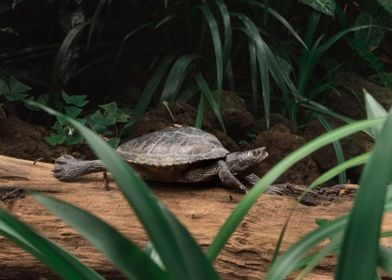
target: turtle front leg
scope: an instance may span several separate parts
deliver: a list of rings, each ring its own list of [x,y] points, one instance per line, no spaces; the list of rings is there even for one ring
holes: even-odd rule
[[[219,178],[224,186],[233,187],[233,186],[237,187],[242,191],[246,193],[248,192],[247,188],[232,174],[230,170],[225,161],[220,160],[217,164],[218,164],[218,168],[217,173],[219,177]]]
[[[55,165],[53,171],[54,176],[58,179],[62,181],[66,181],[86,174],[103,171],[106,171],[106,169],[102,162],[98,160],[85,161],[77,159],[70,155],[63,155],[55,160]]]

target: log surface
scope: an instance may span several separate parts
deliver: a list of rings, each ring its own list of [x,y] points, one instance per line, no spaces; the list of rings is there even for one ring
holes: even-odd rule
[[[111,181],[111,191],[104,191],[102,174],[93,174],[85,176],[72,183],[60,182],[53,177],[51,172],[53,165],[39,162],[35,165],[30,161],[0,156],[0,196],[5,197],[6,193],[15,188],[29,189],[47,193],[87,210],[111,224],[126,236],[141,246],[146,246],[147,237],[143,229],[122,195]],[[293,198],[277,196],[263,195],[252,209],[228,242],[215,263],[215,267],[223,279],[262,279],[271,260],[278,237],[290,211],[296,204]],[[152,186],[153,192],[179,219],[189,230],[203,249],[207,248],[224,222],[243,195],[224,188],[183,186]],[[117,270],[98,252],[73,230],[56,217],[52,215],[27,194],[26,196],[6,203],[0,201],[1,208],[6,209],[40,233],[68,250],[109,279],[117,279],[121,278]],[[52,272],[33,257],[0,235],[0,279],[35,279],[42,277],[49,279],[57,278]],[[345,213],[350,210],[352,198],[342,197],[336,201],[313,207],[299,205],[292,216],[281,249],[286,249],[315,227],[315,218],[332,219]],[[336,260],[330,255],[306,279],[332,279]],[[385,220],[385,229],[392,229],[391,218]]]

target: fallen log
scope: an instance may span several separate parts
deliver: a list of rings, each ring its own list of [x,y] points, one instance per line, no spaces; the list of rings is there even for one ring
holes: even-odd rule
[[[52,215],[32,198],[28,195],[21,196],[15,189],[34,190],[47,193],[91,212],[112,225],[126,236],[142,246],[146,245],[147,237],[142,227],[118,189],[111,183],[111,191],[105,191],[101,173],[84,176],[72,183],[63,183],[54,178],[50,172],[54,165],[38,162],[34,165],[29,161],[0,156],[0,195],[5,202],[0,202],[1,207],[6,209],[40,233],[74,254],[84,262],[104,275],[107,279],[117,279],[121,275],[110,263],[85,240],[58,218]],[[297,204],[293,198],[280,196],[263,195],[252,209],[228,242],[215,263],[215,267],[223,279],[262,279],[270,262],[281,230],[291,209]],[[188,229],[204,250],[210,245],[217,232],[243,195],[225,188],[181,185],[183,186],[152,186],[153,192],[179,219]],[[331,202],[326,202],[314,207],[299,205],[291,218],[282,246],[283,250],[287,249],[305,234],[316,227],[315,218],[332,219],[348,212],[351,206],[352,197],[346,196]],[[33,257],[0,235],[0,279],[21,279],[54,278],[53,273]],[[334,256],[329,256],[309,275],[307,279],[332,279],[335,266]],[[385,219],[385,229],[392,230],[392,221]]]

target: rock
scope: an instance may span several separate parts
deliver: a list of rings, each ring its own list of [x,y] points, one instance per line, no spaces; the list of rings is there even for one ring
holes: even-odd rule
[[[345,138],[340,141],[343,151],[345,160],[347,160],[364,153],[368,152],[372,149],[374,140],[369,136],[362,132],[360,132],[349,136]],[[337,164],[335,151],[332,145],[329,145],[315,152],[312,157],[321,171],[325,171],[333,167]],[[320,135],[326,132],[324,128],[318,120],[311,120],[307,125],[303,135],[304,135],[306,141],[310,141]],[[351,170],[350,179],[356,180],[360,175],[362,168],[358,167]],[[342,125],[342,123],[332,118],[327,118],[332,127],[336,128]]]
[[[257,175],[261,176],[263,175],[276,164],[286,156],[298,148],[306,143],[305,139],[298,135],[290,133],[290,128],[283,124],[277,124],[269,130],[259,132],[255,140],[251,145],[252,148],[257,147],[266,146],[269,156],[266,160],[264,160],[256,172]],[[319,174],[317,166],[311,157],[307,157],[296,164],[283,174],[275,183],[290,183],[304,185],[309,184],[319,176]]]
[[[174,122],[168,109],[163,104],[154,109],[148,111],[137,119],[133,132],[133,137],[137,137],[147,133],[159,130],[171,125],[174,123],[183,125],[194,126],[197,113],[197,110],[192,106],[184,102],[178,101],[169,103],[170,110],[174,118]],[[204,118],[203,124],[203,128],[212,128],[212,125]]]
[[[387,110],[392,106],[392,90],[381,86],[366,80],[352,73],[341,72],[336,75],[334,79],[335,83],[341,86],[340,94],[338,95],[335,90],[326,95],[326,106],[332,110],[346,116],[356,119],[362,119],[366,118],[366,114],[365,107],[363,89],[365,89]],[[356,97],[353,93],[357,95]]]
[[[221,95],[220,104],[220,109],[222,117],[229,135],[237,139],[235,140],[241,139],[246,131],[254,127],[255,123],[253,115],[246,109],[244,101],[233,92],[227,91],[223,91]],[[215,115],[210,107],[206,112],[206,119],[210,122],[214,124],[214,127],[218,128],[219,124]]]

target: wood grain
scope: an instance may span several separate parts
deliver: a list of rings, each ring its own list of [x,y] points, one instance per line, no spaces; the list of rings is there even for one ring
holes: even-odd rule
[[[112,225],[126,236],[143,247],[147,241],[146,234],[130,208],[113,182],[111,182],[112,189],[106,192],[103,187],[102,174],[94,174],[83,177],[72,183],[59,182],[50,173],[54,165],[39,162],[35,165],[30,161],[0,156],[0,196],[15,188],[29,189],[47,193],[85,209],[93,213]],[[214,265],[223,279],[262,279],[271,259],[278,237],[290,210],[296,203],[292,198],[277,196],[263,195],[258,201],[226,245]],[[206,249],[212,241],[217,232],[243,195],[221,187],[181,186],[166,186],[152,186],[154,193],[180,220],[189,230],[201,246]],[[109,279],[117,279],[122,278],[117,270],[98,252],[73,230],[47,211],[28,195],[6,203],[0,202],[1,207],[6,209],[36,230],[71,252]],[[306,233],[315,228],[315,218],[332,219],[349,211],[352,198],[344,196],[336,201],[313,207],[299,205],[291,219],[281,248],[286,249]],[[36,279],[40,277],[52,279],[57,277],[31,256],[0,235],[0,279]],[[336,260],[331,256],[326,258],[307,279],[332,279]],[[386,216],[384,228],[392,230],[391,216]]]

